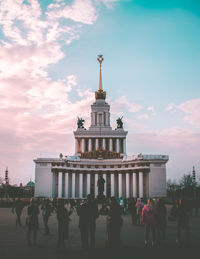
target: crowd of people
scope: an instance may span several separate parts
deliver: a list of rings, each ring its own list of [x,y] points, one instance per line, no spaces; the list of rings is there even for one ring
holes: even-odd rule
[[[83,250],[87,250],[90,248],[95,249],[96,220],[101,214],[106,215],[106,220],[107,238],[105,243],[107,247],[119,247],[121,244],[121,231],[123,224],[123,219],[122,215],[128,213],[131,215],[132,225],[138,225],[145,226],[145,235],[144,242],[146,247],[160,246],[165,243],[166,237],[166,232],[167,220],[174,220],[177,221],[177,228],[176,243],[181,243],[181,232],[185,229],[187,244],[190,240],[189,225],[189,207],[186,200],[182,199],[174,202],[168,219],[166,205],[162,199],[149,199],[145,202],[139,198],[137,200],[133,198],[123,199],[112,197],[99,205],[98,200],[91,195],[88,195],[86,200],[78,200],[72,199],[68,200],[62,199],[38,199],[32,198],[27,207],[26,225],[27,229],[27,245],[37,245],[37,232],[39,228],[38,218],[41,210],[45,230],[44,235],[50,235],[50,230],[48,224],[52,213],[56,213],[58,224],[57,249],[64,248],[65,246],[65,240],[69,239],[69,231],[70,215],[75,212],[79,217],[79,222],[80,236]],[[16,214],[16,226],[22,226],[21,219],[22,212],[24,208],[24,202],[20,199],[16,199],[12,208],[12,212]]]

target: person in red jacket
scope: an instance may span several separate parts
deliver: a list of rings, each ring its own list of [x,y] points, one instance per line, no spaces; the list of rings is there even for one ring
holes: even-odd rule
[[[150,244],[149,239],[150,232],[151,230],[152,240],[152,246],[156,245],[155,244],[155,208],[153,202],[153,200],[149,199],[146,205],[144,205],[142,212],[141,222],[144,224],[145,224],[145,244],[146,246]]]

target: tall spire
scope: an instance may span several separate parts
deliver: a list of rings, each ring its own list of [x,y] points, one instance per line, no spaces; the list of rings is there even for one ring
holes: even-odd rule
[[[101,64],[103,60],[104,60],[103,55],[98,55],[97,61],[98,60],[100,65],[99,80],[99,88],[97,92],[95,92],[95,98],[98,99],[103,99],[103,101],[106,97],[106,92],[103,91],[102,83],[102,79]]]
[[[100,66],[99,81],[99,87],[98,91],[101,92],[103,91],[102,84],[102,79],[101,64],[103,60],[104,60],[103,55],[98,55],[97,61],[98,59]]]

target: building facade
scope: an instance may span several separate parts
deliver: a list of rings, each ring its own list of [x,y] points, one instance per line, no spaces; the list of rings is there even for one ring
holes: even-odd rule
[[[106,101],[106,93],[102,87],[102,77],[101,66],[103,59],[102,55],[99,55],[98,60],[100,65],[99,88],[95,95],[95,101],[91,106],[91,125],[87,130],[84,126],[84,120],[78,119],[76,132],[74,130],[75,146],[75,155],[70,157],[63,157],[61,153],[60,158],[38,158],[34,160],[35,164],[35,197],[42,197],[77,198],[84,198],[89,194],[98,195],[97,181],[101,175],[105,179],[104,192],[104,196],[131,197],[162,197],[166,196],[166,164],[168,160],[168,156],[164,155],[141,155],[127,156],[126,151],[126,138],[128,132],[124,130],[121,117],[117,121],[117,127],[113,130],[110,124],[110,106]]]

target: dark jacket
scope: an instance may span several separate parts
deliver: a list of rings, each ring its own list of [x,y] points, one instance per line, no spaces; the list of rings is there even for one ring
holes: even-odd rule
[[[156,226],[165,226],[166,224],[166,218],[167,212],[166,208],[164,204],[157,204],[155,208],[155,220]]]
[[[27,210],[28,218],[28,224],[29,228],[30,228],[34,230],[38,229],[39,225],[38,226],[38,221],[39,209],[37,205],[30,205]]]
[[[72,212],[68,212],[68,211],[64,206],[62,207],[58,207],[57,211],[58,227],[58,231],[59,233],[63,233],[63,236],[67,239],[69,236],[69,225],[70,219],[69,215],[70,216]]]
[[[110,208],[108,212],[107,223],[107,227],[114,228],[121,228],[121,227],[123,223],[122,217],[121,216],[123,212],[122,207],[117,203],[115,203],[110,205]]]
[[[78,211],[79,219],[79,227],[82,228],[89,228],[91,226],[95,226],[96,222],[96,220],[98,217],[99,216],[97,203],[94,201],[89,201],[82,204],[81,205]]]

